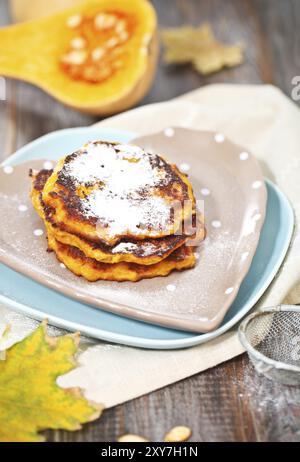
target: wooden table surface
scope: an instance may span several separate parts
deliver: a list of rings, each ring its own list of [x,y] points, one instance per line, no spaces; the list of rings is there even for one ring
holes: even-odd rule
[[[159,441],[168,428],[184,423],[193,429],[192,441],[300,441],[300,389],[281,386],[257,375],[245,355],[217,367],[151,394],[106,411],[99,421],[85,426],[83,430],[75,433],[61,432],[47,432],[48,441],[114,441],[120,435],[127,432],[145,435],[153,441]],[[243,83],[272,83],[282,89],[287,95],[291,94],[293,77],[300,74],[300,0],[154,0],[161,26],[176,26],[184,24],[198,24],[210,20],[218,37],[228,43],[243,42],[246,47],[246,63],[240,67],[223,71],[208,77],[201,77],[188,66],[178,69],[168,69],[161,62],[153,88],[141,104],[166,100],[206,84],[220,82]],[[97,120],[65,108],[41,91],[28,85],[7,80],[7,102],[0,102],[0,157],[4,158],[29,141],[50,131],[67,127],[89,125]],[[9,20],[7,0],[0,0],[0,25],[8,24]]]

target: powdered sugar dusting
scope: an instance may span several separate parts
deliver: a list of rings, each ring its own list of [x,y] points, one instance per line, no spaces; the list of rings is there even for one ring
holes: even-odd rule
[[[137,244],[128,242],[122,242],[113,248],[112,253],[116,254],[119,253],[130,253],[134,252],[138,248]]]
[[[88,218],[97,218],[100,226],[109,223],[109,234],[114,235],[120,235],[130,231],[136,234],[144,233],[145,228],[149,227],[156,230],[166,229],[170,223],[171,215],[171,207],[166,199],[158,196],[154,192],[156,187],[169,184],[172,180],[164,167],[163,160],[156,155],[147,153],[139,147],[119,144],[115,145],[104,143],[89,143],[64,165],[64,175],[70,176],[77,186],[89,184],[96,185],[95,190],[81,200],[81,204],[84,215]]]
[[[43,165],[43,168],[47,170],[49,170],[53,169],[54,165],[53,166],[53,162],[49,161],[45,161]]]
[[[135,243],[131,242],[122,242],[113,248],[112,253],[115,254],[119,253],[126,254],[133,253],[138,251],[139,255],[142,257],[149,256],[153,254],[158,249],[155,245],[150,242],[141,242],[139,245]]]

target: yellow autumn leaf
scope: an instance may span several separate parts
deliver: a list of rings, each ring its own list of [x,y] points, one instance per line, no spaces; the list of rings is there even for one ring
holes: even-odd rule
[[[44,437],[37,433],[45,429],[63,429],[73,431],[81,428],[80,424],[94,420],[100,416],[102,410],[102,406],[91,403],[85,399],[78,388],[63,389],[58,386],[56,382],[57,377],[67,373],[76,367],[74,356],[77,351],[79,340],[79,334],[72,334],[59,337],[48,337],[47,332],[47,323],[43,322],[31,335],[13,346],[6,351],[6,359],[0,362],[0,442],[33,442],[44,441]]]
[[[164,60],[168,64],[179,64],[192,63],[196,70],[203,74],[207,74],[218,71],[224,67],[232,67],[241,64],[243,60],[243,47],[240,45],[226,45],[218,41],[215,37],[211,25],[207,23],[197,28],[189,26],[166,29],[162,31],[162,37],[165,48]]]

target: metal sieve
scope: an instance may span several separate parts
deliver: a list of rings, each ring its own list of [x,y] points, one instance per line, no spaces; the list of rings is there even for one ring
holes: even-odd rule
[[[300,307],[292,305],[280,305],[276,307],[265,308],[253,313],[246,317],[239,327],[239,339],[247,351],[257,371],[270,379],[273,379],[287,385],[300,385]]]

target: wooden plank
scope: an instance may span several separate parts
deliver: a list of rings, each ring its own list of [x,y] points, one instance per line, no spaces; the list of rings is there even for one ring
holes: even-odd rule
[[[207,21],[211,23],[218,38],[228,44],[245,43],[245,63],[237,68],[225,69],[209,76],[201,76],[190,66],[166,66],[160,59],[160,64],[153,88],[143,102],[164,101],[207,84],[224,82],[237,83],[262,83],[261,71],[257,65],[259,59],[260,49],[257,43],[258,27],[256,21],[249,17],[249,5],[248,1],[232,0],[228,2],[217,1],[189,0],[166,0],[162,1],[154,0],[153,3],[158,13],[160,27],[174,27],[189,24],[197,26]]]

